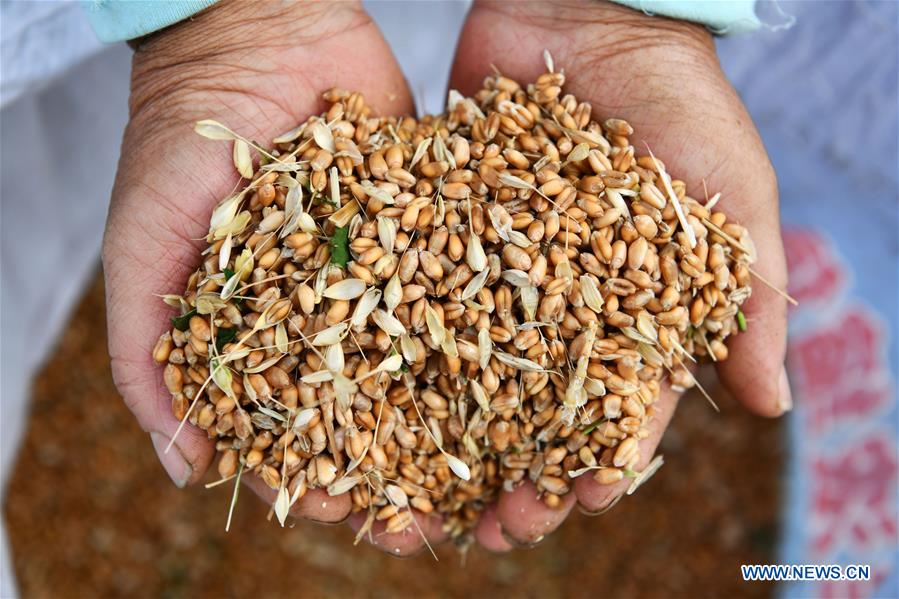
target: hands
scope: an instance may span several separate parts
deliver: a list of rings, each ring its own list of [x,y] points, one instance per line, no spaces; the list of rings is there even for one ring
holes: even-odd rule
[[[168,473],[181,486],[199,480],[214,456],[214,445],[203,432],[186,426],[168,453],[162,453],[178,426],[150,350],[171,315],[154,294],[181,287],[194,267],[212,207],[238,184],[226,146],[206,143],[189,131],[195,121],[212,117],[263,143],[320,110],[320,92],[334,86],[365,91],[368,102],[384,113],[405,113],[414,110],[401,73],[379,32],[358,4],[221,4],[152,38],[134,56],[130,123],[126,131],[103,252],[107,283],[110,349],[115,380],[142,427],[147,430]],[[528,80],[541,72],[541,52],[546,47],[567,71],[570,90],[594,105],[594,114],[627,118],[644,141],[698,194],[704,177],[711,191],[721,191],[723,210],[749,228],[761,252],[755,269],[776,285],[785,287],[785,268],[779,232],[776,180],[751,121],[719,68],[710,36],[698,26],[645,16],[629,9],[603,4],[475,4],[462,35],[450,86],[471,92],[493,65],[512,78]],[[724,381],[741,401],[760,414],[776,416],[789,407],[789,390],[782,368],[785,345],[785,302],[758,283],[746,309],[751,331],[731,339],[731,358],[718,369]],[[488,549],[505,550],[514,542],[531,544],[560,525],[576,502],[589,512],[603,509],[625,490],[627,484],[602,487],[586,476],[580,478],[560,509],[547,509],[528,483],[505,495],[484,515],[476,536]],[[294,507],[293,515],[337,523],[349,514],[350,499],[311,491]],[[649,461],[674,409],[675,393],[666,390],[641,451],[644,466]],[[376,535],[376,542],[391,553],[410,554],[423,545],[419,535]],[[418,518],[432,543],[443,540],[438,521]],[[256,481],[255,489],[270,503],[274,494]]]

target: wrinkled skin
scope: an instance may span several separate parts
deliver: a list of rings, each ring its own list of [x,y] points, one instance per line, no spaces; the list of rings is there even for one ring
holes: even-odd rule
[[[369,104],[382,114],[412,113],[412,98],[396,62],[377,28],[357,3],[316,4],[222,3],[145,41],[134,55],[130,112],[103,247],[113,377],[126,402],[150,437],[169,475],[179,487],[199,481],[214,458],[214,446],[203,431],[185,425],[168,454],[163,451],[179,425],[171,414],[169,395],[150,353],[171,312],[155,294],[178,292],[196,265],[212,208],[239,184],[230,159],[230,145],[206,141],[190,131],[195,120],[213,118],[263,143],[323,109],[319,93],[333,86],[363,91]],[[704,178],[710,192],[721,191],[720,209],[749,228],[760,254],[755,269],[780,289],[786,288],[786,269],[780,237],[775,176],[751,119],[719,68],[711,36],[701,28],[598,2],[557,4],[480,2],[474,5],[462,33],[450,84],[466,94],[474,92],[493,65],[517,81],[531,81],[544,70],[541,54],[546,47],[568,75],[565,90],[594,105],[594,119],[615,116],[628,120],[635,128],[634,144],[639,154],[648,146],[700,198]],[[792,405],[784,369],[786,304],[780,297],[756,280],[753,296],[744,308],[750,331],[729,339],[730,359],[717,367],[722,380],[741,403],[758,414],[776,417]],[[603,510],[628,488],[628,481],[604,487],[583,475],[557,510],[544,507],[529,482],[506,494],[486,510],[476,531],[476,539],[492,552],[535,543],[557,528],[576,504],[587,513]],[[350,514],[349,496],[329,497],[322,491],[311,491],[292,508],[293,515],[327,523],[340,522]],[[649,462],[673,412],[677,394],[665,388],[649,437],[641,442],[641,469]],[[376,524],[372,537],[377,546],[394,555],[412,555],[424,546],[418,533],[387,534]],[[437,518],[416,516],[432,545],[446,540]],[[275,493],[253,477],[244,480],[266,501],[272,502]],[[357,515],[349,521],[356,530],[365,518]]]

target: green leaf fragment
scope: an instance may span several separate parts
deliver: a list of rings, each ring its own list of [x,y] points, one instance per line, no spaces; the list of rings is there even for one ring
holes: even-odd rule
[[[195,308],[183,315],[171,318],[171,322],[174,327],[179,330],[183,332],[188,330],[189,326],[189,322],[192,317],[197,314],[197,310]]]
[[[336,229],[330,240],[330,259],[331,263],[346,269],[350,257],[348,235],[349,225]]]
[[[741,332],[747,332],[748,326],[745,315],[742,311],[738,310],[736,315],[738,327]]]
[[[601,417],[587,426],[581,431],[586,435],[592,433],[598,426],[609,419],[605,417]]]
[[[216,348],[218,352],[222,352],[225,345],[232,342],[237,337],[237,328],[219,328],[216,337]]]
[[[260,154],[259,159],[259,164],[261,168],[261,166],[269,164],[273,162],[272,158],[268,155],[264,154]],[[258,147],[262,147],[254,141],[252,143]]]

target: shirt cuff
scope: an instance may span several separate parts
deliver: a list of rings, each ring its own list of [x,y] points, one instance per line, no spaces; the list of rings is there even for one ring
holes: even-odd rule
[[[755,0],[612,0],[617,3],[645,13],[649,15],[659,15],[702,24],[714,33],[722,35],[754,31],[762,25],[755,13]]]
[[[134,39],[166,27],[189,17],[214,4],[215,0],[81,0],[88,17],[95,32],[100,40],[107,43]]]

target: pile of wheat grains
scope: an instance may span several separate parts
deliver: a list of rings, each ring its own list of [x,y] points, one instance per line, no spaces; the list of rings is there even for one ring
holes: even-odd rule
[[[353,506],[395,533],[413,526],[412,510],[441,515],[451,536],[464,535],[499,492],[529,478],[550,507],[558,504],[577,476],[592,476],[602,485],[651,473],[633,471],[664,380],[677,390],[696,383],[686,365],[695,358],[726,359],[725,338],[746,326],[740,306],[749,296],[753,247],[745,228],[712,210],[718,197],[696,201],[647,148],[645,155],[630,144],[631,126],[621,119],[592,120],[591,105],[563,92],[565,77],[546,55],[547,72],[525,87],[502,75],[489,76],[473,99],[450,91],[446,114],[417,118],[373,117],[362,95],[334,88],[323,95],[331,109],[277,138],[267,151],[213,120],[197,123],[198,134],[234,143],[234,166],[249,183],[214,209],[201,267],[189,277],[185,294],[164,296],[182,311],[154,348],[177,419],[207,431],[216,442],[221,480],[256,475],[278,493],[273,510],[283,525],[290,507],[311,487],[351,496]]]

